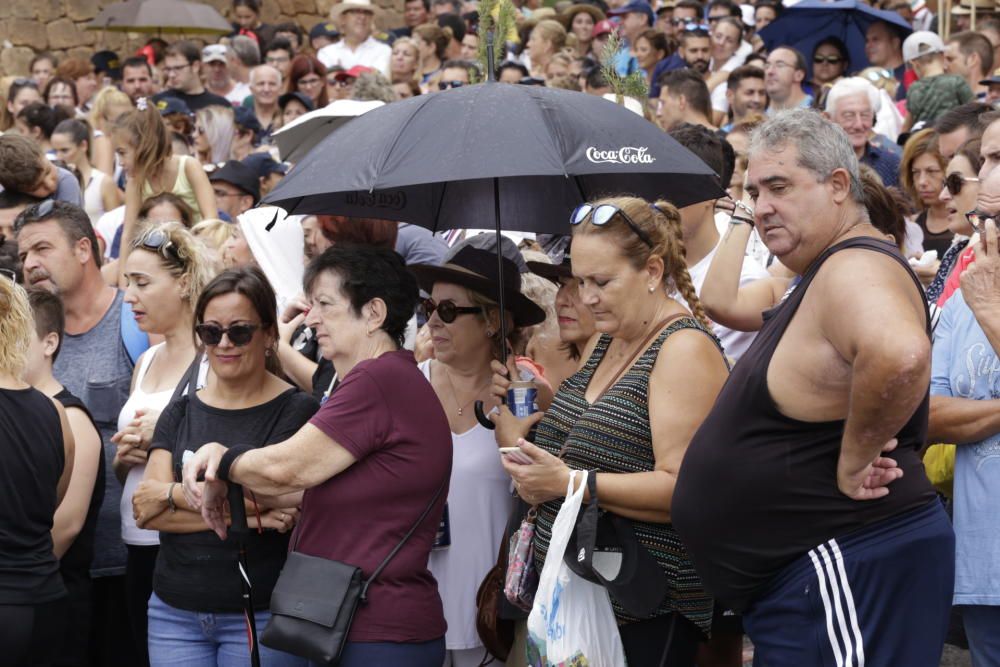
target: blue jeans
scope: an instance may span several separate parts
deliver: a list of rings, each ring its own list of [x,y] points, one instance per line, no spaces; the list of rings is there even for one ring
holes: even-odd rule
[[[369,642],[347,642],[344,646],[338,667],[441,667],[445,658],[445,641],[442,637],[435,640],[417,643]],[[312,667],[325,667],[317,663],[311,663]]]
[[[973,667],[995,667],[1000,664],[1000,615],[1000,607],[996,606],[974,605],[962,605],[961,609],[963,622],[968,640]]]
[[[244,616],[240,613],[205,613],[182,610],[170,606],[153,593],[149,600],[148,613],[148,646],[151,667],[183,666],[188,667],[246,667],[250,662],[247,631]],[[307,660],[260,645],[261,665],[268,667],[306,667]],[[258,611],[255,616],[258,633],[262,632],[271,614],[266,611]]]

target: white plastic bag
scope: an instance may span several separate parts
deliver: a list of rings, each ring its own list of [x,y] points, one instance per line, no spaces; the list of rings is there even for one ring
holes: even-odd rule
[[[528,636],[527,642],[528,664],[532,667],[622,667],[627,663],[608,593],[602,586],[586,581],[571,571],[564,563],[563,557],[577,519],[586,487],[587,471],[571,471],[565,500],[554,522],[551,539],[532,608],[527,622]],[[574,492],[574,480],[581,477],[578,489]]]

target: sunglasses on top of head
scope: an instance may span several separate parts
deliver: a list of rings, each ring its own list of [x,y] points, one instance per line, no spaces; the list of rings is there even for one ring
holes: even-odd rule
[[[420,304],[419,308],[422,315],[427,320],[436,312],[441,321],[447,324],[453,323],[459,315],[481,313],[481,307],[465,306],[458,306],[451,299],[446,299],[436,303],[431,299],[424,299]]]
[[[195,331],[202,343],[207,346],[216,346],[221,342],[223,335],[227,335],[232,345],[241,347],[250,343],[255,333],[260,327],[254,324],[233,324],[226,328],[213,324],[202,323],[195,326]]]
[[[654,244],[648,235],[619,207],[611,204],[605,204],[595,207],[590,204],[583,204],[575,209],[571,215],[570,224],[576,226],[584,222],[590,216],[591,223],[597,226],[604,226],[618,213],[621,217],[637,236],[648,246],[652,248]],[[651,209],[658,210],[651,204]]]

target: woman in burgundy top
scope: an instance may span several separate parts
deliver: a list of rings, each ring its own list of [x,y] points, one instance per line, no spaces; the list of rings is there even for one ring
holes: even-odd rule
[[[311,421],[285,442],[240,454],[220,476],[257,493],[276,496],[305,490],[300,518],[291,542],[295,551],[359,566],[367,578],[415,522],[450,473],[452,445],[448,420],[431,386],[418,369],[412,353],[400,348],[404,330],[418,299],[417,284],[399,256],[389,249],[337,244],[315,259],[305,273],[305,287],[312,306],[306,323],[314,327],[324,356],[332,360],[342,381]],[[445,622],[436,582],[426,567],[448,492],[446,487],[439,500],[368,590],[367,604],[358,607],[339,665],[438,667],[443,663]],[[195,503],[204,503],[203,514],[222,536],[226,533],[222,505],[224,482],[210,481],[203,496],[194,481],[202,471],[212,481],[227,448],[215,443],[202,446],[185,468],[186,491]]]

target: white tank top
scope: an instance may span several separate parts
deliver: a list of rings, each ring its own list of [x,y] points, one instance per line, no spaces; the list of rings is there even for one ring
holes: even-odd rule
[[[453,447],[453,463],[448,496],[449,523],[451,543],[449,547],[431,552],[428,566],[437,581],[447,623],[446,646],[448,650],[474,649],[483,646],[476,629],[476,592],[485,575],[493,567],[505,529],[511,505],[511,480],[502,465],[493,432],[478,424],[462,434],[452,433]],[[418,366],[430,381],[431,363],[429,359]]]
[[[136,411],[141,408],[162,411],[170,401],[175,389],[151,393],[143,391],[142,383],[157,352],[163,347],[165,343],[160,343],[148,349],[142,358],[135,384],[134,390],[120,411],[118,422],[119,432],[134,419]],[[159,545],[159,532],[137,528],[133,516],[132,498],[136,488],[143,479],[145,465],[138,465],[129,469],[120,502],[121,527],[123,541],[127,544],[137,546]],[[207,359],[203,356],[197,384],[200,389],[204,384],[208,368]]]
[[[96,224],[99,218],[106,212],[104,206],[102,195],[102,189],[105,179],[110,178],[108,175],[93,168],[90,181],[88,182],[84,191],[84,198],[85,210],[94,225]],[[109,246],[111,240],[107,240]]]

